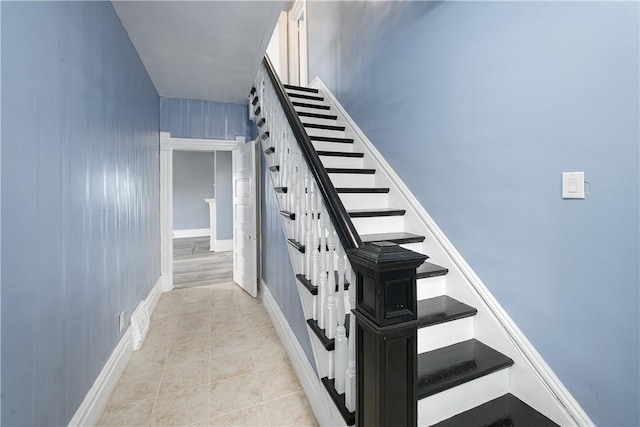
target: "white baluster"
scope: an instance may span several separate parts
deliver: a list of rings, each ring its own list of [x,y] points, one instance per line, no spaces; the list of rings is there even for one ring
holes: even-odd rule
[[[306,211],[305,228],[306,232],[305,239],[305,243],[306,273],[305,277],[307,280],[311,280],[312,263],[312,234],[311,230],[312,224],[312,215],[311,200],[313,189],[313,183],[309,181],[308,174],[306,174],[305,179],[305,186],[308,190],[305,196],[305,213]]]
[[[327,305],[327,312],[325,328],[325,335],[330,339],[334,339],[337,325],[337,303],[335,295],[335,275],[334,258],[335,248],[334,233],[330,231],[327,238],[328,251],[327,255],[328,263]]]
[[[327,268],[326,245],[326,227],[325,223],[327,217],[321,204],[319,204],[319,223],[320,227],[319,234],[320,239],[319,244],[320,270],[322,275],[326,277]],[[324,285],[322,282],[319,283],[318,292],[320,310],[318,314],[319,318],[318,322],[321,329],[326,329],[326,313],[327,283],[325,279]]]
[[[345,267],[344,250],[339,243],[336,248],[337,258],[338,284],[337,297],[337,327],[335,341],[335,385],[336,391],[340,394],[345,393],[345,379],[348,360],[348,342],[346,336],[346,329],[344,325],[345,321],[345,302],[344,283]]]
[[[318,296],[317,294],[318,302],[318,317],[317,321],[318,325],[321,329],[325,329],[326,315],[327,291],[327,275],[325,269],[321,269],[319,274],[318,289]]]
[[[312,204],[312,244],[311,248],[312,252],[312,259],[313,269],[312,284],[319,289],[320,272],[320,268],[319,240],[318,217],[317,199],[314,196],[311,200]],[[318,294],[314,299],[315,300],[314,309],[314,316],[313,318],[319,322],[319,318],[322,311],[321,301]]]
[[[356,338],[355,325],[355,319],[352,312],[350,318],[350,322],[349,326],[350,330],[349,334],[348,353],[348,361],[345,382],[345,405],[348,410],[352,412],[355,412],[356,391],[355,370],[356,366],[355,353],[355,342]]]

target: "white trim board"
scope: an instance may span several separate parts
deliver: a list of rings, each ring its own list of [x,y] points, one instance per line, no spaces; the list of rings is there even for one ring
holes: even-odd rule
[[[260,278],[259,296],[265,307],[280,339],[287,353],[315,416],[320,426],[345,426],[344,421],[317,375],[289,325],[285,317],[263,279]]]
[[[120,377],[133,353],[133,337],[131,324],[129,325],[107,361],[72,418],[68,425],[71,426],[92,426],[97,424]],[[150,318],[161,296],[163,285],[163,277],[160,276],[145,299]]]
[[[226,239],[224,240],[217,240],[215,241],[215,245],[214,247],[216,252],[226,252],[233,251],[233,239]]]
[[[173,234],[173,238],[185,238],[202,237],[206,237],[210,235],[210,228],[203,228],[201,229],[192,229],[174,230],[172,234]]]
[[[458,273],[470,286],[478,299],[482,302],[487,312],[502,329],[508,339],[502,344],[514,348],[518,355],[525,363],[521,368],[531,373],[547,391],[556,404],[555,413],[562,413],[563,417],[568,418],[568,423],[580,426],[590,426],[594,425],[588,416],[506,312],[489,291],[485,285],[467,263],[410,190],[346,111],[320,78],[316,77],[311,83],[311,87],[319,89],[331,106],[338,114],[338,120],[345,125],[347,130],[363,148],[367,155],[371,156],[379,168],[389,181],[390,187],[394,187],[409,206],[411,212],[421,224],[425,228],[431,233],[453,264],[456,271],[451,273]]]

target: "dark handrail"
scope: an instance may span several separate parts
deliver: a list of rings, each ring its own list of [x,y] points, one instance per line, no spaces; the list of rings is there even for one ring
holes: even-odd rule
[[[324,200],[327,212],[333,223],[341,243],[345,250],[357,248],[363,245],[362,241],[327,173],[290,100],[267,55],[265,55],[263,62],[274,86],[282,107],[297,141],[300,146],[306,162],[309,167]]]

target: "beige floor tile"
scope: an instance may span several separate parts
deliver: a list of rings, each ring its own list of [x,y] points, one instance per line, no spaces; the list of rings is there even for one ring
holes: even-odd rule
[[[254,365],[256,370],[262,370],[271,367],[289,363],[288,355],[279,340],[258,345],[251,353]]]
[[[251,373],[255,370],[252,357],[250,352],[241,352],[237,353],[233,353],[220,356],[211,357],[210,368],[210,378],[211,382],[215,382],[234,377]]]
[[[260,384],[256,379],[255,375],[249,374],[231,378],[217,382],[211,384],[210,401],[210,416],[215,417],[228,412],[232,412],[262,403],[262,396],[260,392]]]
[[[140,400],[117,405],[110,401],[97,424],[100,427],[113,427],[136,426],[146,425],[148,421],[154,404],[155,398]]]
[[[269,426],[265,424],[267,415],[267,411],[264,405],[257,405],[252,407],[244,409],[234,412],[222,415],[218,417],[210,419],[207,424],[211,426],[245,426],[249,427],[264,426]]]
[[[161,372],[166,362],[169,351],[169,346],[148,346],[145,344],[138,350],[133,352],[125,370],[125,374],[130,372],[135,373],[148,370],[157,372]]]
[[[196,387],[209,385],[209,359],[204,359],[188,364],[183,364],[176,366],[167,366],[163,372],[158,391],[158,395],[162,395]]]
[[[151,370],[136,372],[127,369],[120,378],[110,397],[109,403],[113,405],[117,406],[139,400],[151,398],[155,398],[160,380],[160,372]]]
[[[167,359],[166,366],[177,366],[183,364],[188,364],[209,358],[209,339],[202,340],[184,343],[180,343],[172,344]]]
[[[204,421],[208,419],[209,407],[209,386],[205,387],[200,387],[162,395],[157,398],[151,414],[150,425],[159,426],[182,426]]]
[[[272,400],[297,392],[301,390],[301,386],[290,364],[285,364],[273,367],[255,373],[257,379],[261,385],[261,392],[264,402]]]
[[[267,412],[267,418],[270,425],[275,426],[318,426],[315,417],[307,400],[302,391],[268,402],[265,406]]]

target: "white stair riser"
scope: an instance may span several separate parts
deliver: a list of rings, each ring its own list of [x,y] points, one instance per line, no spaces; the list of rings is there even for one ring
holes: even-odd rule
[[[329,114],[333,114],[332,110],[330,109],[321,109],[309,107],[294,106],[296,112],[307,112],[312,113]]]
[[[299,116],[301,122],[306,123],[313,123],[325,125],[330,125],[334,126],[338,125],[338,123],[336,119],[332,119],[322,118],[303,116]],[[320,111],[316,111],[318,112],[314,112],[315,115],[315,113],[322,114],[331,114],[329,113],[322,112]]]
[[[421,253],[425,252],[423,250],[423,244],[424,243],[420,242],[419,243],[415,243],[401,244],[400,246],[404,248],[415,252]]]
[[[318,92],[318,93],[300,90],[301,89],[289,88],[285,88],[286,93],[289,94],[299,94],[303,95],[320,96],[324,96]]]
[[[339,195],[342,202],[347,210],[358,209],[367,209],[384,208],[388,207],[388,198],[387,194],[381,193],[357,193],[353,194],[349,193],[341,193]]]
[[[325,168],[363,168],[363,158],[359,157],[353,157],[331,156],[320,156],[321,161]],[[346,144],[340,144],[343,145],[348,145]]]
[[[447,322],[418,329],[418,353],[423,353],[458,343],[463,341],[472,339],[474,336],[474,323],[473,316],[461,319]]]
[[[306,132],[310,136],[317,136],[337,138],[343,138],[346,136],[344,131],[325,129],[320,129],[305,127]]]
[[[460,413],[468,410],[494,399],[509,392],[509,369],[501,370],[423,399],[419,400],[418,405],[418,426],[430,426]]]
[[[329,176],[332,182],[335,187],[373,187],[375,184],[375,174],[361,174],[339,173],[330,173]]]
[[[324,151],[347,152],[353,152],[353,143],[339,143],[333,142],[315,141],[311,141],[316,151]]]
[[[403,216],[387,216],[385,217],[376,217],[356,218],[352,218],[352,221],[356,228],[359,234],[368,234],[388,232],[403,232],[404,221]]]
[[[438,277],[425,278],[417,280],[417,299],[420,300],[445,295],[446,289],[446,276],[436,276]]]

